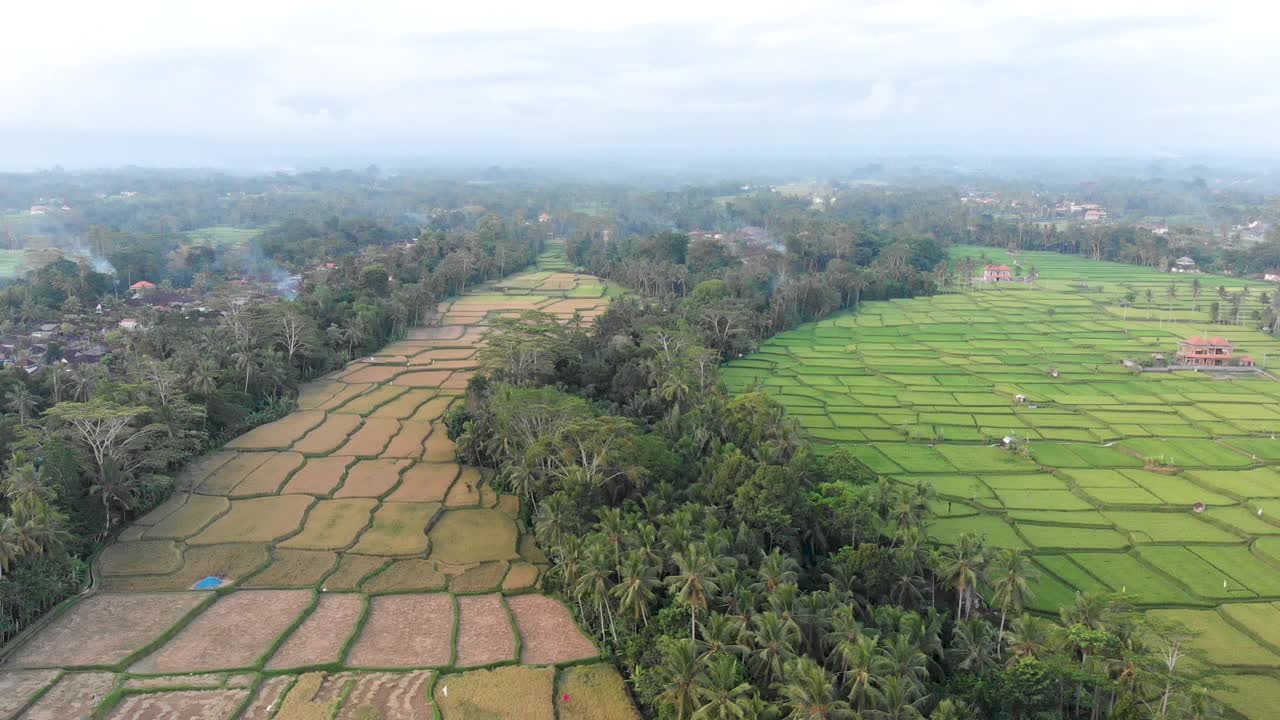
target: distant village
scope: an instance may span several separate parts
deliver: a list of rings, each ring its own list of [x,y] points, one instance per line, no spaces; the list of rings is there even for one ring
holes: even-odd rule
[[[273,303],[296,292],[301,277],[293,276],[284,281],[232,280],[215,286],[207,291],[166,289],[144,279],[134,282],[114,300],[75,312],[64,313],[60,322],[48,322],[24,328],[13,327],[0,336],[0,369],[13,366],[32,374],[49,365],[69,367],[94,364],[102,361],[110,352],[108,339],[112,333],[129,333],[145,328],[164,315],[176,314],[197,322],[214,323],[225,313],[224,307]]]

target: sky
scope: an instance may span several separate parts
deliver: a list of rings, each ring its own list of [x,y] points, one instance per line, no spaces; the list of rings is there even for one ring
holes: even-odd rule
[[[826,2],[821,0],[650,0],[634,3],[559,1],[221,0],[214,2],[68,0],[53,10],[37,2],[12,3],[5,11],[6,35],[0,49],[0,168],[140,165],[275,168],[319,158],[434,158],[499,164],[541,159],[609,158],[638,162],[705,157],[845,157],[926,154],[1176,157],[1192,154],[1271,155],[1280,152],[1280,44],[1274,40],[1280,4],[1255,0],[910,0]]]

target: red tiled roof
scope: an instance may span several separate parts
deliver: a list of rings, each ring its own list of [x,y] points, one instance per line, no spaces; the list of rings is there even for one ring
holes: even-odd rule
[[[141,289],[154,288],[157,286],[155,284],[145,280],[141,280],[130,285],[130,289]]]
[[[1209,344],[1216,346],[1226,346],[1232,344],[1226,338],[1219,336],[1215,336],[1209,340]]]
[[[1010,266],[1006,265],[986,265],[983,270],[990,271],[1010,271]]]
[[[1206,345],[1210,343],[1204,338],[1200,336],[1195,336],[1183,341],[1185,344],[1192,345]]]

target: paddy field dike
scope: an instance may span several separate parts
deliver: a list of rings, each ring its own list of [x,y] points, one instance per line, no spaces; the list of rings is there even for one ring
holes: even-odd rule
[[[954,254],[1011,264],[1023,278],[1039,273],[1035,282],[978,283],[926,298],[865,303],[861,308],[775,336],[752,355],[729,362],[721,374],[733,391],[765,390],[781,402],[823,452],[845,447],[875,472],[899,483],[928,483],[936,492],[929,535],[948,544],[967,532],[985,536],[990,545],[1024,548],[1041,572],[1032,610],[1054,614],[1080,591],[1120,592],[1137,606],[1200,630],[1196,644],[1229,673],[1221,700],[1242,714],[1261,718],[1280,702],[1280,439],[1280,382],[1270,373],[1280,367],[1280,340],[1253,328],[1262,295],[1280,290],[1273,284],[1199,274],[1176,274],[1055,254],[958,247]],[[1157,370],[1126,365],[1173,363],[1181,339],[1223,336],[1234,345],[1233,358],[1248,355],[1259,369],[1227,373]],[[1211,324],[1210,304],[1234,320],[1237,303],[1239,324]]]
[[[124,530],[95,560],[96,590],[58,610],[49,622],[6,647],[0,665],[0,719],[128,718],[245,719],[329,718],[371,720],[586,717],[629,720],[637,717],[623,682],[560,602],[539,592],[547,559],[517,521],[519,498],[494,491],[480,469],[459,465],[440,419],[477,369],[476,353],[494,316],[530,309],[549,311],[566,322],[589,322],[607,306],[606,286],[596,278],[556,269],[541,269],[482,286],[440,306],[431,326],[412,330],[406,338],[302,388],[296,413],[242,435],[187,467],[172,498]]]

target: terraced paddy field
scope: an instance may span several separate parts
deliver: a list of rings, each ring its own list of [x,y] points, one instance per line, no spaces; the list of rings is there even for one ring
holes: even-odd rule
[[[576,716],[626,720],[637,717],[621,680],[559,601],[539,594],[545,558],[517,522],[519,498],[494,492],[479,469],[459,466],[440,419],[476,369],[475,353],[495,316],[527,309],[545,309],[566,321],[593,318],[607,306],[604,284],[590,276],[542,271],[513,276],[442,305],[434,324],[302,389],[296,413],[245,434],[188,467],[173,498],[133,524],[97,559],[97,591],[59,611],[47,624],[4,648],[0,668],[0,718],[224,718],[505,719]]]
[[[929,483],[936,492],[931,536],[946,544],[969,532],[985,535],[990,544],[1026,548],[1042,571],[1033,607],[1051,614],[1081,591],[1110,591],[1202,630],[1198,641],[1214,661],[1232,670],[1233,691],[1222,695],[1224,702],[1259,719],[1274,711],[1241,700],[1258,692],[1280,697],[1280,527],[1280,381],[1265,373],[1137,372],[1121,362],[1147,360],[1156,352],[1172,358],[1180,338],[1223,335],[1262,366],[1280,356],[1280,340],[1242,325],[1210,325],[1207,303],[1249,289],[1241,314],[1260,308],[1259,295],[1276,287],[1202,274],[1202,297],[1192,298],[1191,277],[1046,253],[1021,253],[1015,258],[984,248],[990,260],[1037,267],[1039,279],[926,298],[880,302],[778,335],[752,355],[729,363],[721,374],[734,391],[760,389],[775,396],[823,449],[847,448],[873,470],[899,483]],[[1135,308],[1119,303],[1132,290],[1139,296]],[[1153,288],[1154,303],[1144,308],[1146,288]]]

